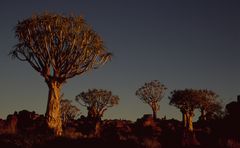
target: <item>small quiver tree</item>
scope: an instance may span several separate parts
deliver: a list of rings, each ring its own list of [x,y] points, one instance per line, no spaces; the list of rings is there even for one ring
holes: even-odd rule
[[[210,90],[204,89],[203,90],[199,90],[200,99],[199,102],[199,107],[201,114],[199,118],[200,120],[204,121],[221,117],[223,113],[222,111],[222,107],[221,103],[218,99],[218,95],[214,92]]]
[[[81,105],[87,108],[88,112],[88,117],[97,119],[101,119],[101,118],[106,110],[110,107],[114,107],[113,106],[118,104],[119,100],[119,97],[117,96],[112,95],[112,92],[110,91],[99,89],[100,90],[94,89],[90,90],[90,88],[87,92],[83,92],[78,95],[77,95],[75,100]]]
[[[78,116],[79,118],[80,112],[80,111],[76,106],[72,105],[72,101],[67,99],[63,99],[61,98],[60,102],[60,106],[61,114],[63,125],[65,125],[70,121],[76,119]]]
[[[157,118],[157,111],[160,110],[160,106],[159,103],[162,99],[164,97],[165,91],[167,88],[157,80],[155,80],[148,83],[145,83],[144,86],[143,86],[137,90],[135,94],[137,95],[142,102],[147,104],[151,107],[153,114],[153,119],[156,120]]]

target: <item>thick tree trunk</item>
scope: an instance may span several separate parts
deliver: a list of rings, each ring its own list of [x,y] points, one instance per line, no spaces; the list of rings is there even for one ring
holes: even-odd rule
[[[190,147],[195,145],[199,145],[199,143],[195,136],[193,129],[193,118],[194,114],[193,111],[187,112],[189,111],[185,112],[187,111],[182,111],[183,119],[183,127],[184,125],[183,136],[182,143],[183,147],[187,147],[191,146]]]
[[[193,116],[194,114],[190,112],[183,112],[182,110],[182,116],[183,128],[188,131],[191,132],[193,131],[193,122],[192,124],[193,120]]]
[[[185,112],[182,112],[182,117],[183,127],[186,128],[187,128],[187,116]]]
[[[92,118],[96,118],[98,114],[97,113],[96,108],[95,108],[91,106],[87,108],[88,110],[88,117]]]
[[[156,120],[157,118],[157,114],[156,110],[153,110],[153,119]]]
[[[190,114],[188,120],[188,131],[193,132],[193,115]]]
[[[157,118],[157,104],[156,103],[152,103],[151,107],[152,109],[153,115],[153,119],[156,120]]]
[[[190,112],[186,114],[187,122],[187,128],[186,126],[187,131],[192,132],[193,132],[193,115],[195,115],[191,112]]]
[[[60,108],[60,96],[61,84],[60,84],[56,81],[50,81],[49,83],[48,81],[49,92],[48,97],[48,101],[46,113],[46,118],[48,127],[53,130],[54,134],[54,135],[59,136],[62,134],[62,124]]]

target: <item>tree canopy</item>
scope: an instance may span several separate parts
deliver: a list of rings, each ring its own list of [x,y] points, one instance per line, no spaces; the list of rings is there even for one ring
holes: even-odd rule
[[[67,16],[55,14],[46,13],[42,15],[35,15],[28,19],[19,22],[15,28],[15,32],[17,39],[18,37],[19,43],[14,47],[16,47],[10,54],[15,57],[22,61],[26,61],[48,81],[49,79],[54,78],[59,81],[63,82],[67,79],[83,73],[88,70],[96,68],[106,62],[111,58],[111,54],[107,52],[105,47],[101,38],[85,21],[82,16]]]
[[[172,97],[169,97],[170,101],[170,105],[173,105],[180,109],[182,111],[192,111],[197,108],[198,108],[200,104],[199,103],[199,95],[197,90],[190,89],[187,89],[183,90],[175,90],[171,92]]]

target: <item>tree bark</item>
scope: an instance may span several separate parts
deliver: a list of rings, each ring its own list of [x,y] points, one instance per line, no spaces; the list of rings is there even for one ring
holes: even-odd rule
[[[52,81],[47,82],[49,88],[48,101],[47,107],[46,114],[45,114],[48,127],[53,130],[54,134],[54,135],[59,136],[63,135],[62,134],[62,122],[61,118],[60,103],[60,96],[61,84],[56,81],[52,80]]]
[[[157,114],[155,110],[153,110],[153,119],[156,120],[157,118]]]
[[[193,132],[193,116],[191,114],[189,117],[189,121],[187,122],[189,122],[188,126],[188,130],[191,132]]]
[[[201,115],[200,119],[204,121],[208,120],[206,118],[206,111],[203,109],[201,109]]]
[[[186,128],[187,128],[187,116],[185,112],[182,112],[182,117],[183,127]]]
[[[185,112],[186,111],[182,112],[183,118],[183,124],[184,128],[183,135],[182,145],[185,147],[187,147],[195,145],[199,145],[199,143],[195,136],[193,129],[193,118],[194,114],[193,111],[187,111]]]
[[[187,131],[192,132],[193,132],[193,115],[195,115],[191,112],[187,113]]]
[[[156,120],[157,118],[157,104],[156,103],[152,103],[151,107],[152,109],[153,115],[153,119]]]

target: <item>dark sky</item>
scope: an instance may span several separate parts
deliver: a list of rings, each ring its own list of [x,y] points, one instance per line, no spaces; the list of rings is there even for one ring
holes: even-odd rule
[[[147,113],[151,113],[151,109],[147,105],[142,103],[135,95],[135,91],[146,82],[157,79],[167,86],[168,90],[161,104],[159,115],[161,117],[165,115],[169,118],[174,118],[181,119],[181,115],[178,109],[168,105],[168,101],[169,92],[175,89],[193,88],[197,89],[204,88],[210,89],[216,92],[225,103],[235,100],[240,91],[240,2],[232,0],[178,0],[174,1],[168,0],[163,1],[159,0],[91,0],[50,0],[2,0],[0,3],[0,18],[1,22],[0,33],[0,106],[0,118],[5,118],[7,114],[25,109],[43,114],[46,108],[48,90],[43,78],[26,63],[11,59],[8,55],[9,52],[17,42],[14,36],[14,27],[18,21],[31,16],[31,15],[47,11],[64,14],[71,14],[82,15],[86,20],[103,39],[107,48],[114,54],[112,61],[99,69],[91,71],[83,75],[71,79],[64,86],[62,91],[67,99],[73,100],[77,94],[90,88],[99,88],[111,90],[112,92],[120,97],[120,104],[114,108],[110,108],[105,114],[105,118],[129,119],[134,120]],[[86,113],[85,109],[81,107],[82,114]]]

